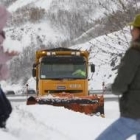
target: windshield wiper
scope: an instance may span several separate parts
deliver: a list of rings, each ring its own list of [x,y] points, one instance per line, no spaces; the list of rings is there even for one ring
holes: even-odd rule
[[[63,78],[48,78],[51,80],[63,80]]]
[[[63,79],[67,79],[74,80],[82,79],[86,79],[87,78],[83,78],[75,77],[77,78],[73,77],[63,77]]]

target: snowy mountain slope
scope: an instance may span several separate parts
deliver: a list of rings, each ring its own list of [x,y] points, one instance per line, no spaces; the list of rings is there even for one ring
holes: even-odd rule
[[[16,25],[12,26],[6,30],[8,36],[11,37],[16,40],[20,40],[22,43],[23,47],[32,45],[31,44],[33,41],[35,45],[37,40],[36,36],[40,38],[42,40],[42,44],[48,45],[46,44],[49,42],[61,42],[70,38],[69,31],[70,33],[69,29],[67,29],[63,23],[53,23],[56,25],[51,25],[53,24],[49,21],[52,20],[57,20],[55,19],[61,17],[61,15],[57,15],[60,17],[55,16],[59,13],[61,14],[64,12],[69,11],[69,13],[74,13],[74,15],[73,16],[80,13],[83,16],[84,20],[90,22],[87,24],[94,22],[95,19],[99,19],[104,16],[105,12],[107,12],[107,10],[102,6],[100,5],[105,4],[107,5],[110,10],[108,12],[113,10],[115,11],[120,6],[110,0],[102,0],[104,1],[96,0],[86,0],[88,1],[81,0],[77,1],[73,0],[69,1],[65,0],[61,1],[62,0],[29,0],[27,1],[23,0],[19,0],[10,5],[8,9],[12,14],[13,17],[16,18],[24,16],[24,13],[26,10],[20,13],[20,10],[26,8],[24,7],[33,8],[39,7],[37,8],[43,9],[49,14],[47,15],[40,21],[32,23],[29,21],[25,21],[27,22],[22,24],[21,22],[20,27],[18,24],[18,28]],[[17,13],[16,14],[17,9],[19,12]],[[56,24],[62,24],[61,26]],[[93,31],[95,28],[97,27],[93,27]],[[91,28],[89,31],[93,32],[92,31]],[[65,20],[66,17],[63,15]],[[49,16],[51,15],[51,20]],[[68,24],[66,23],[64,22],[64,24]],[[86,39],[83,40],[86,41]],[[14,21],[16,20],[15,18]]]
[[[45,8],[43,9],[48,10],[52,1],[53,0],[25,0],[27,1],[23,0],[19,0],[17,1],[10,6],[9,7],[8,9],[10,12],[14,12],[19,9],[25,6],[31,5],[30,6],[34,7]]]
[[[20,27],[15,28],[15,27],[8,28],[6,29],[7,37],[18,40],[21,42],[23,48],[24,47],[29,47],[33,42],[36,45],[45,45],[50,42],[55,43],[61,40],[64,40],[65,38],[65,36],[56,29],[53,29],[50,24],[46,22],[42,22],[42,23],[35,24],[29,23],[24,25]],[[39,47],[41,46],[37,46],[35,47]]]
[[[79,113],[74,112],[63,108],[64,107],[57,107],[42,105],[27,106],[23,104],[19,103],[13,103],[14,109],[12,114],[10,118],[7,123],[8,135],[11,135],[19,140],[28,140],[32,139],[37,140],[85,140],[85,139],[89,140],[93,140],[109,125],[115,120],[119,117],[118,104],[117,102],[107,102],[105,105],[105,110],[106,118],[102,118],[94,116],[89,116]],[[133,137],[128,140],[134,140],[134,138]],[[8,139],[3,139],[6,140],[10,140]]]
[[[27,1],[23,0],[19,0],[10,5],[8,9],[12,14],[15,18],[17,15],[16,11],[18,10],[20,12],[20,10],[26,8],[24,7],[33,8],[39,7],[37,8],[43,9],[52,16],[55,16],[50,18],[58,18],[60,17],[55,17],[56,14],[61,11],[64,12],[69,11],[69,13],[74,13],[74,15],[79,13],[83,16],[85,21],[88,21],[92,23],[96,19],[98,19],[104,16],[104,14],[106,11],[107,10],[100,6],[99,2],[104,4],[105,3],[110,3],[110,7],[114,9],[114,10],[117,9],[117,5],[116,5],[112,2],[109,0],[105,0],[101,2],[98,0],[89,0],[85,1],[81,0],[77,1],[73,0],[69,1],[65,0],[61,1],[62,0],[29,0]],[[54,33],[55,33],[56,29],[58,33],[66,39],[67,38],[68,40],[69,36],[67,34],[68,31],[59,32],[61,30],[58,27],[57,22],[55,26],[55,28],[49,24],[51,24],[49,20],[50,20],[48,16],[50,15],[45,15],[45,19],[42,19],[39,24],[38,21],[33,27],[33,24],[30,25],[30,21],[26,21],[26,26],[22,25],[22,22],[19,29],[14,26],[12,27],[15,31],[10,33],[17,34],[18,37],[15,36],[16,39],[22,38],[26,33],[19,31],[22,29],[28,28],[26,29],[32,28],[32,30],[36,30],[34,29],[39,27],[36,26],[40,26],[40,23],[45,25],[46,27],[42,29],[51,30],[55,30]],[[46,32],[45,36],[48,37],[49,35],[48,41],[51,37],[53,38],[54,34],[52,34],[46,31]],[[25,14],[23,13],[21,13],[17,16],[21,16],[20,17]],[[62,21],[62,28],[66,27],[65,26]],[[27,32],[31,32],[30,34],[32,33],[30,30]],[[8,31],[7,34],[10,34]],[[68,20],[67,22],[69,22]],[[75,24],[74,22],[73,24]],[[64,23],[65,25],[65,22]],[[18,30],[18,33],[17,32]],[[56,35],[57,37],[57,34]]]
[[[102,9],[104,8],[99,7],[99,1],[97,0],[88,0],[87,2],[82,0],[77,1],[73,0],[69,1],[65,0],[61,1],[61,0],[32,0],[24,1],[26,0],[19,0],[17,1],[11,5],[9,6],[8,10],[11,12],[15,12],[17,10],[26,6],[34,7],[38,7],[47,10],[45,11],[49,10],[50,6],[51,7],[54,9],[50,12],[57,12],[57,10],[65,10],[73,12],[73,10],[82,11],[83,8],[88,7],[87,5],[93,5],[95,10],[95,12],[93,14],[94,19],[99,18],[99,17],[104,15],[102,14],[106,11]],[[115,8],[117,6],[112,3],[110,3],[110,6],[113,5],[114,9],[117,9]],[[107,0],[103,1],[105,2]]]
[[[26,21],[27,19],[29,20],[24,23],[19,25],[13,25],[9,28],[6,29],[6,33],[8,37],[10,37],[15,40],[20,40],[22,44],[23,47],[30,46],[32,41],[34,44],[35,45],[40,45],[40,44],[36,44],[38,36],[41,40],[41,45],[44,44],[47,45],[47,43],[51,42],[52,43],[61,42],[65,40],[69,39],[69,35],[68,31],[65,31],[62,29],[57,25],[58,23],[54,25],[51,24],[49,17],[46,17],[49,15],[45,15],[44,19],[42,16],[42,20],[33,22],[33,23],[29,21],[30,19],[24,17]],[[61,11],[66,11],[68,8],[69,13],[73,12],[76,13],[85,12],[85,10],[83,10],[83,8],[88,9],[89,7],[89,5],[85,2],[81,0],[81,7],[80,5],[78,10],[77,8],[80,3],[79,1],[75,2],[76,1],[69,1],[63,0],[65,1],[55,0],[27,0],[29,1],[22,0],[18,0],[10,6],[9,6],[8,10],[12,13],[11,23],[18,19],[18,17],[21,18],[24,13],[22,13],[23,11],[16,13],[17,10],[20,10],[19,11],[25,7],[28,7],[30,10],[31,6],[33,8],[39,7],[37,8],[43,9],[48,13],[50,13],[53,17],[53,13],[57,14],[58,11],[63,10]],[[62,28],[65,28],[65,24],[64,26],[62,21]],[[85,18],[88,16],[89,18],[89,15],[84,14]],[[28,17],[28,15],[26,12],[26,16]],[[90,1],[92,2],[92,0],[88,0]],[[92,3],[94,4],[96,3],[94,2]]]
[[[19,40],[22,44],[22,48],[31,46],[31,44],[34,44],[35,47],[40,47],[40,45],[46,45],[51,42],[52,43],[60,42],[66,39],[67,39],[67,35],[60,32],[58,28],[54,28],[54,25],[53,27],[48,19],[43,19],[42,17],[42,20],[33,22],[27,21],[25,23],[15,26],[11,26],[5,29],[6,31],[7,36],[15,40]],[[27,0],[29,1],[22,0],[18,0],[10,6],[9,7],[8,9],[11,13],[14,18],[18,18],[18,16],[22,17],[22,12],[20,15],[16,15],[18,14],[14,12],[27,6],[28,7],[33,7],[33,8],[37,7],[43,9],[47,11],[49,8],[51,4],[52,0]],[[26,16],[28,16],[27,14]]]
[[[93,39],[88,42],[71,47],[75,49],[88,50],[90,53],[90,62],[95,64],[96,66],[96,71],[93,76],[90,73],[89,78],[93,77],[92,78],[92,80],[91,80],[89,85],[89,89],[102,89],[102,82],[105,82],[105,84],[108,84],[113,82],[115,77],[116,77],[117,71],[116,67],[119,65],[121,57],[122,57],[125,52],[128,48],[131,37],[129,32],[130,32],[128,28],[124,28],[124,30],[116,32],[96,38],[97,39]]]

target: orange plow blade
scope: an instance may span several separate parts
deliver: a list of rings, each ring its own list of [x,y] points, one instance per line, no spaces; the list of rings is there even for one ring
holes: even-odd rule
[[[69,95],[69,97],[63,97],[63,96],[51,98],[43,98],[37,99],[33,97],[29,97],[27,101],[27,105],[37,104],[44,105],[44,104],[49,105],[58,106],[62,106],[68,109],[78,112],[84,113],[88,115],[93,115],[98,114],[102,116],[104,116],[104,98],[103,96],[91,95],[93,96],[76,97],[71,97],[71,99]]]

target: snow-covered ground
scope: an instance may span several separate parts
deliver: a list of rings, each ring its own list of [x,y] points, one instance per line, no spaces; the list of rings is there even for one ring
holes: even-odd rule
[[[45,106],[47,105],[41,106],[37,105],[33,106],[26,106],[25,103],[13,103],[14,109],[14,110],[7,124],[7,131],[9,132],[4,132],[0,130],[1,139],[6,140],[27,140],[31,139],[38,140],[85,140],[85,139],[89,140],[93,140],[109,125],[115,120],[119,117],[118,103],[116,102],[108,102],[105,104],[105,108],[106,118],[102,118],[94,116],[89,116],[79,113],[74,112],[63,108],[64,107],[59,107]],[[128,140],[134,140],[134,137],[133,137]]]
[[[115,120],[119,117],[118,103],[116,102],[106,102],[105,105],[105,110],[106,118],[102,118],[94,116],[89,116],[79,113],[75,112],[65,109],[62,107],[55,107],[43,105],[27,106],[26,107],[25,103],[13,103],[14,110],[7,124],[7,131],[9,132],[4,132],[0,130],[1,139],[6,140],[31,140],[29,139],[38,140],[89,140],[93,140],[108,126]],[[133,137],[128,140],[134,140],[134,137]]]
[[[1,139],[6,140],[30,140],[28,139],[38,140],[93,140],[109,125],[115,120],[119,117],[119,111],[117,102],[105,102],[105,112],[106,118],[102,118],[95,116],[89,116],[79,113],[74,112],[63,108],[64,107],[55,107],[43,105],[26,106],[24,101],[23,103],[12,103],[13,107],[13,112],[10,118],[7,123],[7,131],[0,130],[0,135]],[[90,53],[90,62],[96,64],[96,71],[92,78],[91,82],[89,84],[89,89],[102,89],[102,82],[108,83],[112,83],[116,75],[117,71],[111,70],[119,64],[121,57],[117,54],[121,54],[126,51],[130,38],[128,29],[125,28],[123,31],[116,32],[106,36],[102,36],[84,43],[74,46],[72,48],[84,50],[88,50]],[[43,21],[35,24],[29,23],[24,24],[19,27],[12,27],[5,29],[7,33],[7,37],[10,43],[12,37],[21,42],[22,48],[33,45],[39,45],[38,38],[42,40],[45,45],[50,42],[54,43],[60,40],[64,40],[68,38],[67,36],[60,32],[58,28],[53,28],[49,22]],[[40,7],[48,11],[53,0],[18,0],[9,7],[9,11],[12,12],[16,11],[16,10],[28,5],[34,7]],[[13,90],[17,91],[17,92],[23,88],[22,85],[14,85],[10,86],[6,83],[2,83],[2,88],[8,90]],[[103,16],[104,10],[101,11],[97,6],[97,10],[93,13],[93,17],[96,19]],[[60,4],[58,0],[57,2],[61,7],[67,10],[74,10],[72,3],[70,8],[69,1],[64,1],[69,4],[64,7],[64,2]],[[30,87],[33,88],[35,87],[35,83],[33,83],[33,79],[31,79],[27,82],[31,83]],[[134,137],[133,137],[128,140],[134,140]],[[54,0],[53,5],[57,5]],[[80,5],[79,10],[83,8]],[[112,6],[110,2],[110,6],[112,10]],[[117,6],[113,6],[113,10]],[[114,66],[110,64],[114,62]],[[8,46],[5,50],[9,49]],[[91,75],[90,73],[89,77],[90,79]]]

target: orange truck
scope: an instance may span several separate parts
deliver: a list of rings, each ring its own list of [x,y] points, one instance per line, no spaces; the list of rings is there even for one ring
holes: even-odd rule
[[[100,115],[104,115],[104,100],[103,96],[91,95],[88,94],[88,84],[89,78],[88,80],[89,64],[89,55],[88,51],[83,51],[65,48],[55,48],[53,49],[41,50],[36,52],[36,58],[34,66],[33,64],[33,69],[32,71],[33,75],[36,79],[36,83],[37,97],[29,97],[27,101],[28,106],[29,105],[34,104],[44,104],[58,106],[63,106],[74,111],[80,112],[91,115],[98,113],[100,113]],[[95,72],[95,65],[91,63],[90,68],[91,72]]]

